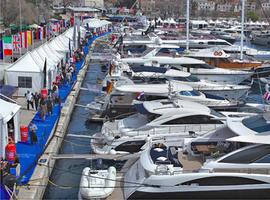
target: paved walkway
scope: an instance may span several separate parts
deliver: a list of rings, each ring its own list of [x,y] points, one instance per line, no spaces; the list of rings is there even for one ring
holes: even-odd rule
[[[33,110],[32,108],[29,110],[27,110],[27,103],[25,98],[23,97],[18,97],[16,100],[18,104],[19,105],[21,106],[20,113],[20,118],[19,125],[24,125],[28,126],[28,125],[32,120],[35,114],[36,114],[36,110]]]

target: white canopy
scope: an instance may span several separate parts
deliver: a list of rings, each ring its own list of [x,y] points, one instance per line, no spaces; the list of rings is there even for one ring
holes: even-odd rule
[[[88,27],[91,28],[98,28],[103,27],[112,23],[106,20],[102,20],[95,18],[88,18],[90,19],[85,19],[83,22],[83,26],[87,26],[88,23]]]
[[[208,23],[206,21],[202,20],[191,20],[191,23],[195,25],[208,25]]]
[[[19,111],[20,107],[20,106],[14,103],[12,103],[5,101],[1,99],[0,100],[0,114],[3,118],[3,122],[5,123],[7,122]]]
[[[41,70],[37,63],[35,61],[32,57],[30,53],[28,51],[25,55],[20,58],[7,69],[7,72],[12,72],[10,71],[17,72],[37,72],[37,73],[41,72]]]
[[[14,125],[13,134],[16,143],[19,139],[19,114],[20,106],[14,103],[11,103],[0,99],[0,143],[0,157],[5,157],[5,148],[8,142],[8,129],[7,122],[13,118]]]

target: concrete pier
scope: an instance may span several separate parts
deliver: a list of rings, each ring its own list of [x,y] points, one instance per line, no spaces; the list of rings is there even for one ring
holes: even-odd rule
[[[54,132],[51,137],[53,137],[48,139],[49,143],[43,155],[41,156],[32,176],[29,182],[30,187],[26,186],[20,187],[17,197],[19,199],[42,199],[43,196],[46,189],[47,184],[52,171],[56,160],[51,158],[59,152],[61,146],[66,133],[67,128],[70,121],[71,114],[75,106],[76,101],[80,91],[81,86],[87,72],[90,60],[90,52],[86,57],[84,65],[77,76],[77,80],[72,90],[67,98],[63,107],[58,121],[52,131]]]

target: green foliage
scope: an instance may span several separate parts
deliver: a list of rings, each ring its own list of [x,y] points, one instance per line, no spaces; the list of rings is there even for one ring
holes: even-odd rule
[[[259,16],[254,12],[248,12],[247,15],[248,20],[257,21],[259,20]]]

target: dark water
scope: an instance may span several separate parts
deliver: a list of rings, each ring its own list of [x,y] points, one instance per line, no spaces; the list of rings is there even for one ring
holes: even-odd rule
[[[52,174],[50,178],[53,184],[49,184],[44,195],[44,199],[78,199],[79,182],[80,184],[81,173],[84,168],[89,166],[93,168],[100,167],[100,162],[83,159],[67,159],[65,160],[57,160]],[[73,111],[71,121],[69,125],[67,134],[92,135],[97,132],[101,130],[101,125],[87,121],[88,116],[90,112],[80,107],[76,107]],[[80,154],[90,153],[90,139],[84,138],[78,138],[66,136],[65,140],[62,146],[60,153],[75,153]],[[102,73],[99,65],[97,64],[95,65],[91,65],[84,81],[83,87],[86,87],[86,83],[96,84],[98,78],[102,78]],[[254,83],[251,91],[247,99],[248,102],[256,103],[260,103],[262,102],[260,86],[258,83]],[[85,105],[93,100],[96,94],[88,91],[82,91],[77,101],[77,104]],[[121,163],[110,163],[103,160],[103,168],[112,164],[121,166]],[[268,50],[263,47],[260,47],[252,45],[252,47],[263,50]],[[264,93],[264,88],[262,88],[262,92]],[[69,187],[62,187],[67,186]]]
[[[77,199],[78,195],[78,188],[81,176],[81,173],[84,168],[90,166],[96,166],[96,162],[84,159],[65,159],[56,161],[55,168],[52,174],[50,180],[56,185],[49,184],[46,190],[45,194],[44,199]],[[90,139],[86,138],[77,138],[68,136],[68,134],[91,135],[101,130],[101,125],[93,123],[88,122],[87,119],[90,112],[81,107],[76,107],[72,113],[72,117],[70,123],[68,127],[68,132],[60,152],[65,154],[72,153],[83,154],[90,153]],[[86,83],[96,84],[96,77],[101,74],[99,65],[91,65],[84,81],[83,87],[86,87]],[[78,99],[77,104],[85,105],[93,100],[96,94],[91,92],[82,90]],[[59,187],[61,186],[71,186],[71,188]]]

